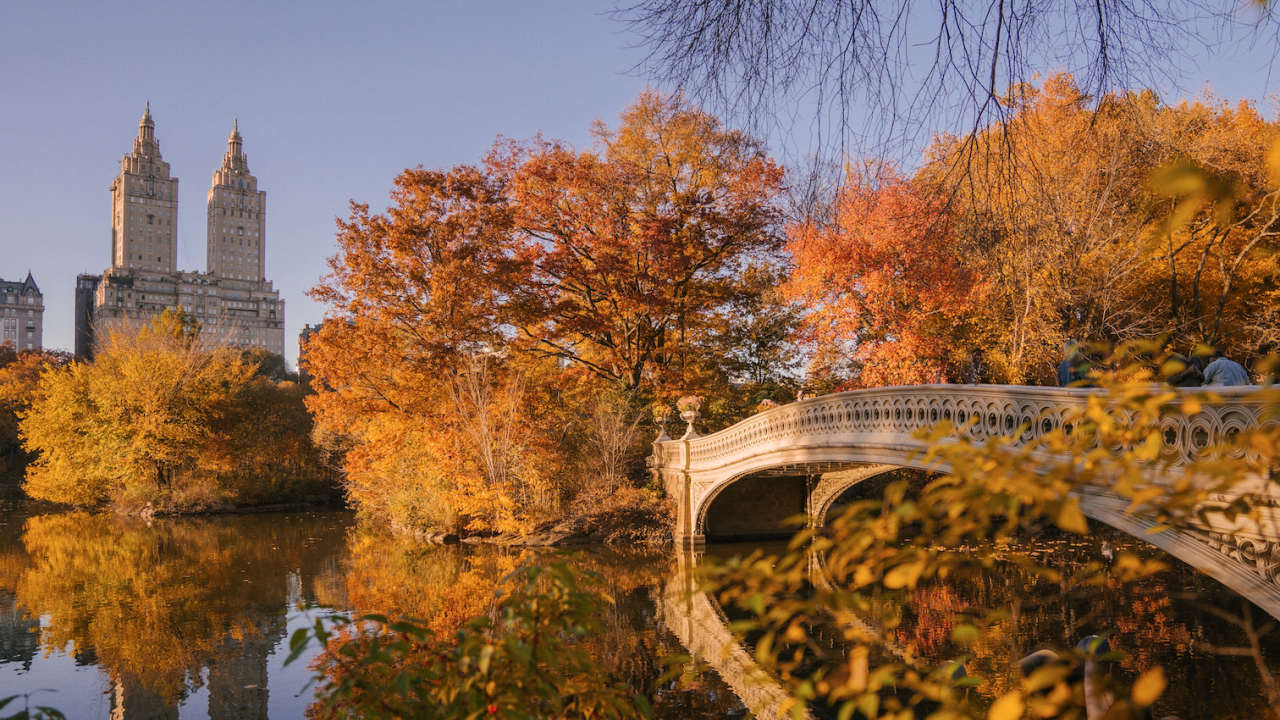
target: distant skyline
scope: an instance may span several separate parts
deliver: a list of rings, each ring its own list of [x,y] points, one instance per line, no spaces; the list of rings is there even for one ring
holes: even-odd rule
[[[286,357],[296,363],[296,337],[304,324],[321,321],[324,309],[304,295],[327,270],[326,259],[334,253],[334,218],[347,216],[349,199],[385,209],[393,177],[409,166],[441,167],[479,161],[498,135],[522,140],[537,133],[586,147],[593,119],[614,123],[618,113],[647,83],[629,72],[644,57],[623,25],[608,17],[611,4],[585,1],[354,4],[232,1],[211,5],[135,2],[10,4],[0,28],[0,137],[3,143],[0,183],[0,279],[22,280],[30,269],[45,296],[44,344],[50,348],[72,348],[74,279],[79,272],[101,273],[110,264],[110,187],[149,99],[161,151],[180,182],[177,266],[205,271],[205,197],[236,117],[250,166],[268,197],[266,274],[287,302]],[[1207,81],[1227,100],[1253,99],[1272,116],[1269,48],[1204,63],[1201,79],[1193,72],[1183,85],[1193,94]]]

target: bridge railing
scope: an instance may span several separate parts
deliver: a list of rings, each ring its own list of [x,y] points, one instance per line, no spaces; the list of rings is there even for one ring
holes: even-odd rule
[[[887,387],[844,392],[796,402],[766,411],[715,433],[687,441],[675,440],[655,444],[654,468],[696,471],[721,467],[780,444],[808,445],[853,442],[888,444],[917,444],[912,433],[946,420],[976,440],[1014,435],[1010,441],[1016,445],[1026,444],[1070,423],[1070,417],[1087,404],[1089,398],[1102,390],[1021,386],[964,385],[928,385]],[[1212,388],[1222,401],[1203,405],[1202,411],[1190,417],[1181,412],[1180,403],[1170,403],[1168,414],[1159,421],[1163,437],[1162,462],[1173,467],[1189,463],[1203,450],[1263,421],[1264,398],[1259,387]],[[1208,390],[1198,388],[1179,391],[1184,395]]]

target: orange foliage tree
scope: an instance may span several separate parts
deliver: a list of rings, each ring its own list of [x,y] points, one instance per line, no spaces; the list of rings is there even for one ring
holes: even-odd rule
[[[445,170],[408,170],[397,179],[390,208],[381,215],[353,202],[350,220],[339,223],[339,251],[313,296],[330,306],[323,329],[309,341],[305,359],[319,392],[308,404],[321,420],[321,430],[344,440],[349,495],[359,507],[409,531],[525,530],[538,520],[553,518],[591,482],[570,477],[573,469],[595,472],[584,456],[600,443],[597,409],[607,406],[620,415],[608,427],[633,428],[641,406],[655,395],[730,386],[717,331],[729,309],[746,295],[771,300],[768,283],[743,284],[741,277],[750,265],[765,262],[779,248],[776,202],[783,176],[754,139],[724,127],[680,97],[646,92],[625,112],[617,129],[594,126],[595,147],[585,152],[545,140],[498,143],[480,168],[464,165]],[[625,432],[618,455],[635,461],[641,443]],[[608,484],[637,464],[609,462]],[[605,501],[616,494],[587,493]]]
[[[411,530],[427,528],[456,530],[460,525],[499,530],[517,529],[515,499],[523,488],[538,481],[546,464],[536,461],[546,433],[535,413],[515,412],[526,390],[527,369],[515,367],[503,356],[509,340],[503,330],[501,306],[529,267],[513,239],[510,213],[500,183],[475,168],[464,166],[445,171],[410,170],[397,177],[392,206],[385,215],[371,214],[367,205],[353,204],[351,220],[339,223],[339,254],[330,260],[331,272],[311,293],[331,308],[322,330],[307,344],[306,363],[320,392],[307,400],[325,430],[353,440],[345,461],[349,495],[360,508]]]
[[[827,352],[846,353],[854,363],[853,384],[861,387],[927,383],[959,379],[964,315],[973,309],[982,295],[982,277],[964,264],[961,255],[961,239],[945,198],[917,184],[889,166],[855,172],[835,202],[832,220],[827,223],[802,223],[792,226],[788,246],[794,271],[783,290],[793,299],[811,306],[804,327],[810,341]]]
[[[591,128],[596,146],[587,152],[539,139],[527,143],[499,145],[488,161],[495,173],[509,179],[509,193],[520,238],[532,262],[532,273],[510,310],[531,351],[569,361],[630,389],[667,381],[696,359],[695,341],[706,333],[715,311],[739,291],[737,279],[753,258],[770,255],[779,247],[777,200],[783,173],[765,154],[762,144],[743,133],[723,128],[715,117],[699,110],[681,96],[645,91],[622,115],[619,127],[612,130],[599,121]]]

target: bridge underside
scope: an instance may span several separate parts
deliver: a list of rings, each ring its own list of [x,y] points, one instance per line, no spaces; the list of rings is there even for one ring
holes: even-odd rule
[[[798,529],[785,523],[790,518],[807,512],[809,478],[803,475],[758,474],[742,478],[726,487],[706,509],[702,526],[702,534],[708,542],[790,537]]]
[[[900,468],[896,465],[823,462],[812,464],[790,464],[749,474],[726,484],[704,502],[700,513],[699,534],[705,542],[721,542],[754,539],[787,539],[799,529],[796,519],[801,516],[824,519],[839,496],[864,480]]]

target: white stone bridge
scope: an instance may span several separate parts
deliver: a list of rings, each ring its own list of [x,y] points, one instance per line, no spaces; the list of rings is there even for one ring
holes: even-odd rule
[[[894,387],[843,392],[781,406],[707,436],[655,442],[649,465],[678,504],[677,539],[685,545],[792,534],[781,523],[794,515],[807,514],[821,522],[838,496],[860,481],[902,467],[941,471],[948,468],[925,463],[926,444],[912,436],[918,430],[947,419],[959,427],[971,422],[968,432],[976,440],[1024,431],[1010,443],[1021,446],[1063,425],[1070,413],[1084,405],[1092,390],[1019,386],[931,385]],[[1078,493],[1085,515],[1151,543],[1217,579],[1280,618],[1280,511],[1271,508],[1258,525],[1245,530],[1207,527],[1190,531],[1147,534],[1150,522],[1125,512],[1128,501],[1097,488]],[[1178,476],[1199,451],[1238,431],[1262,423],[1263,397],[1257,388],[1214,388],[1223,400],[1190,417],[1172,411],[1162,422],[1165,447],[1162,455],[1170,476]]]

